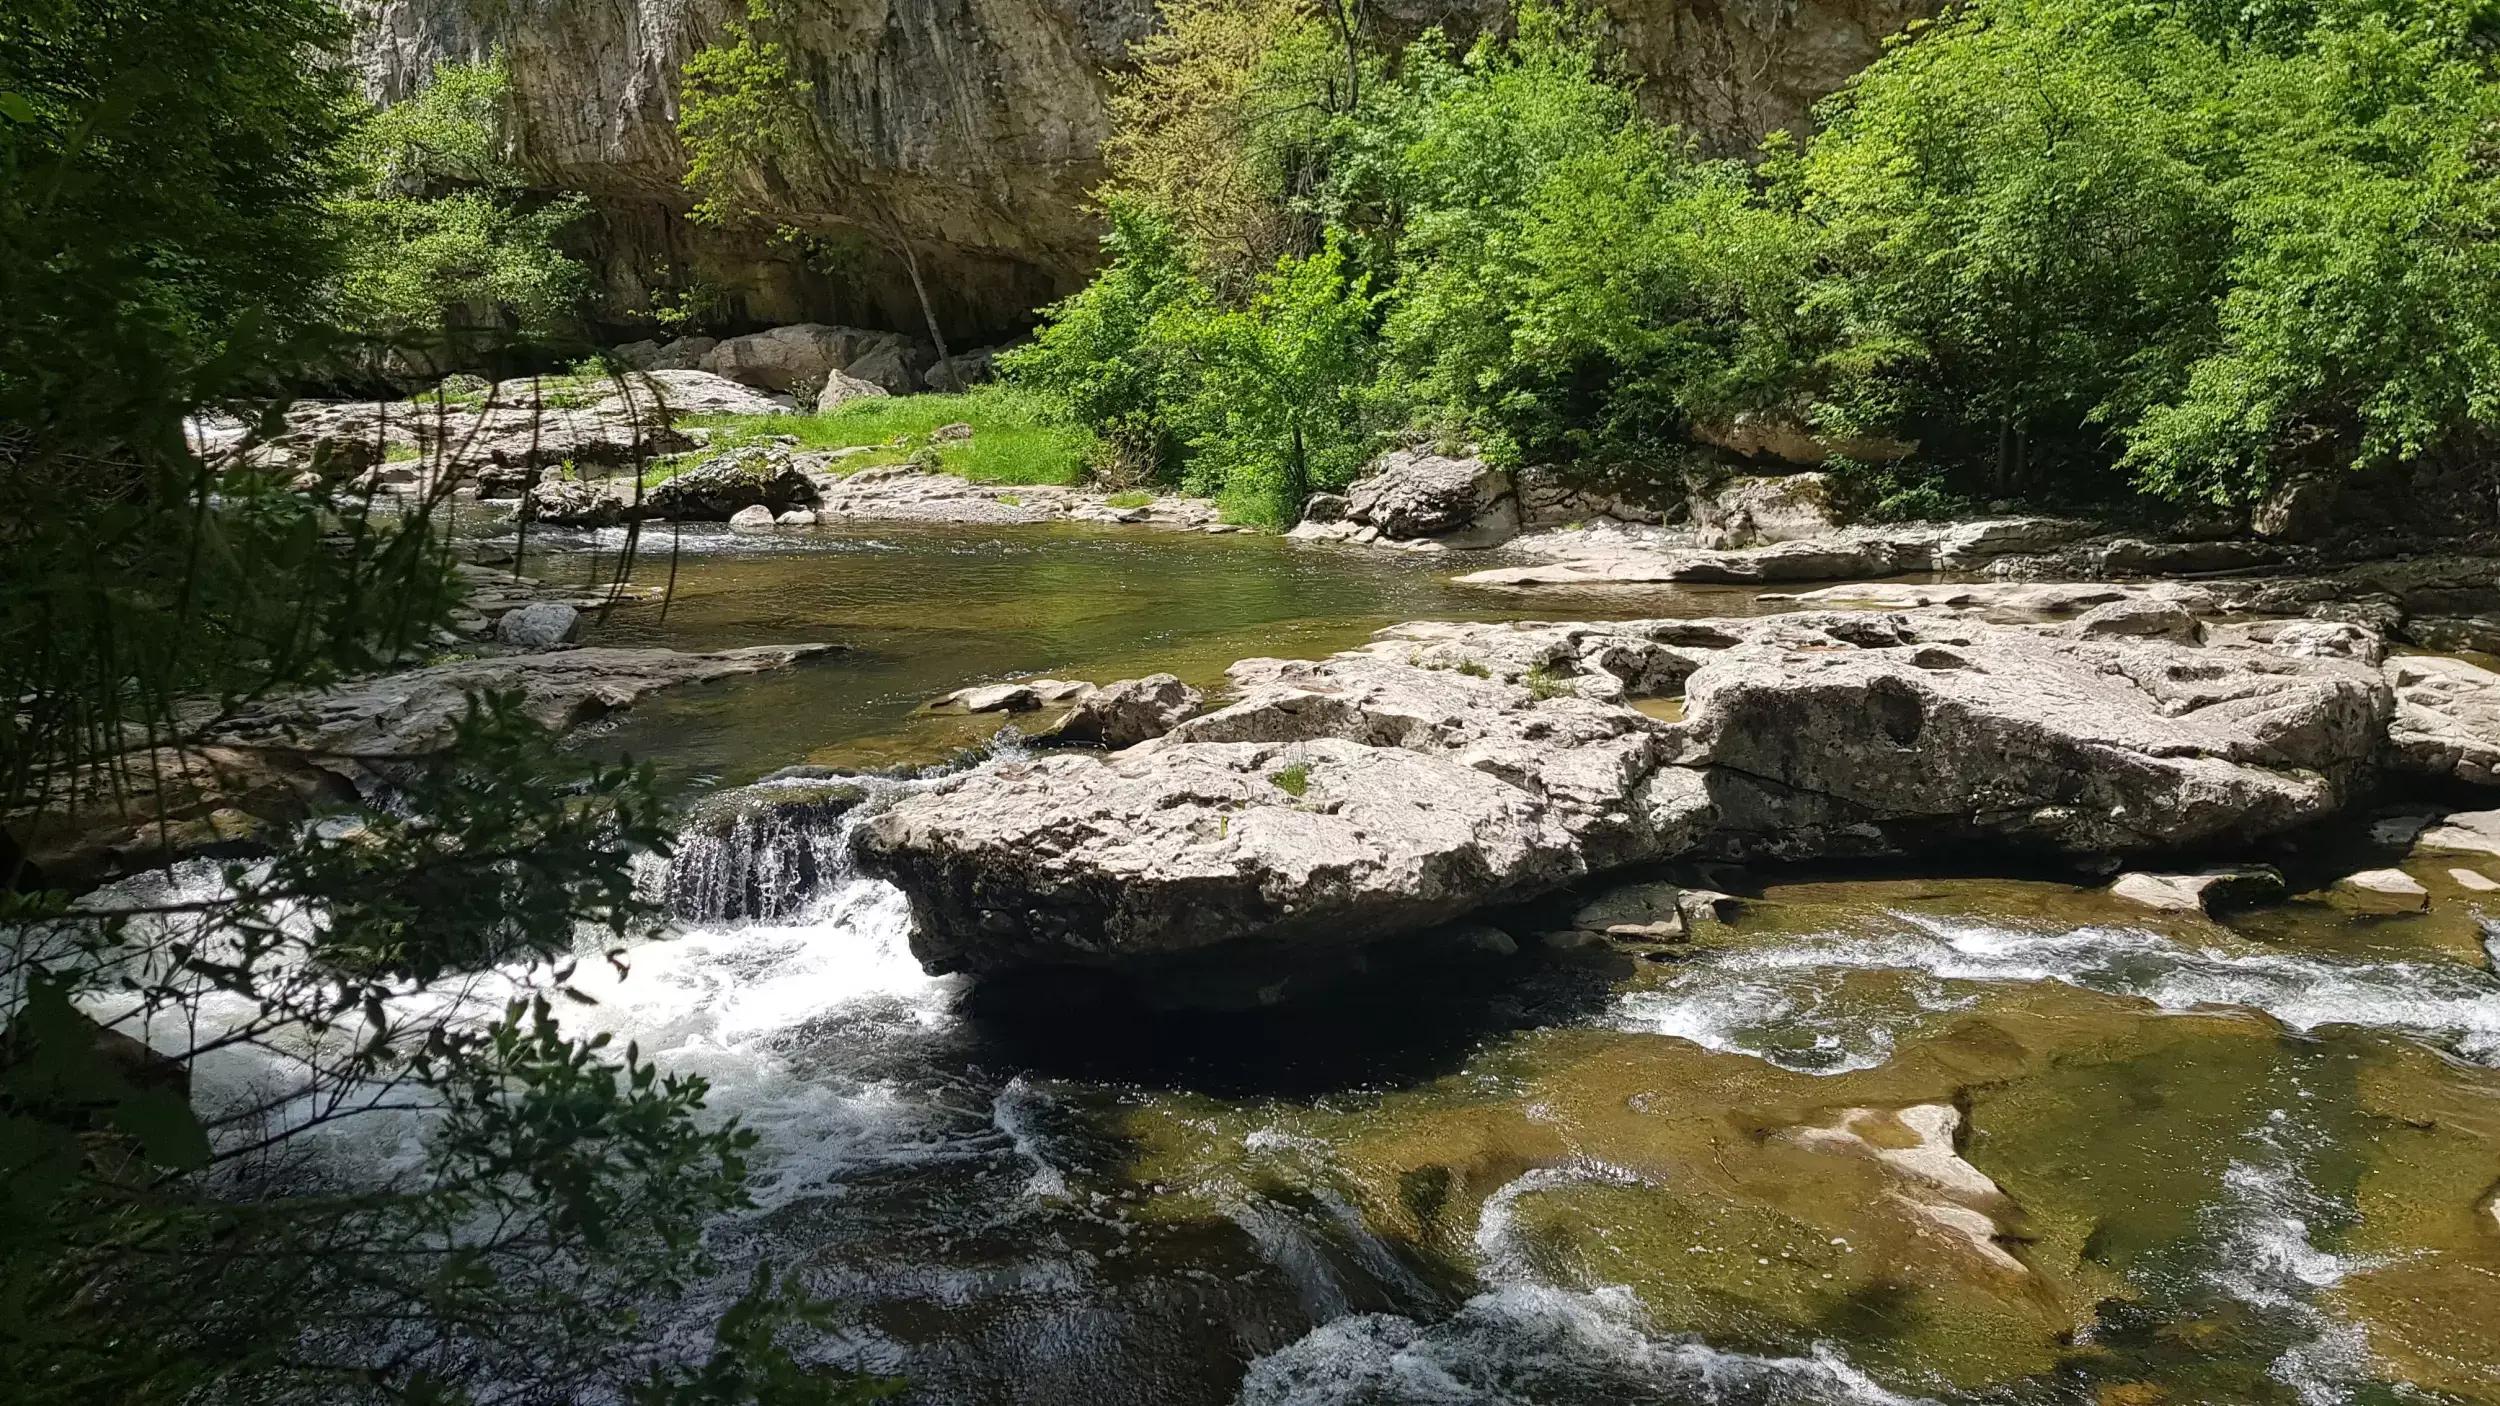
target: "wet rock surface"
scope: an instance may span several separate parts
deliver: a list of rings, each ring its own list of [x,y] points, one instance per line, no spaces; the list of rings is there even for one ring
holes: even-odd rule
[[[1239,944],[1304,944],[1411,930],[1633,863],[1669,859],[1793,860],[2003,851],[2094,856],[2237,848],[2341,813],[2377,780],[2393,698],[2377,668],[2240,639],[2200,645],[2137,635],[2098,637],[1929,614],[1810,614],[1759,619],[1550,625],[1406,625],[1325,661],[1245,660],[1231,669],[1232,702],[1115,754],[1005,763],[904,801],[861,828],[862,857],[910,894],[928,960],[946,970],[1056,963],[1114,964]],[[1685,699],[1684,720],[1664,723],[1630,704],[1668,694]]]

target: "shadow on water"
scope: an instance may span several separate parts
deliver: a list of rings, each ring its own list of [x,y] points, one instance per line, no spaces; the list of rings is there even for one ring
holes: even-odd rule
[[[964,1005],[987,1055],[1041,1075],[1231,1098],[1312,1098],[1343,1091],[1404,1088],[1452,1075],[1489,1044],[1518,1031],[1576,1023],[1604,1009],[1621,972],[1600,963],[1566,961],[1537,954],[1503,957],[1438,949],[1398,953],[1313,994],[1272,1006],[1239,1010],[1180,1008],[1159,1003],[1121,983],[1076,971],[978,984]]]

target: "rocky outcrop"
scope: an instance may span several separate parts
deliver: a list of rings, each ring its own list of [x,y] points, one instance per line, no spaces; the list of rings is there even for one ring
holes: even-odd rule
[[[1917,450],[1914,443],[1871,436],[1825,435],[1814,430],[1798,415],[1744,410],[1723,421],[1696,421],[1692,427],[1693,439],[1747,459],[1769,459],[1807,468],[1819,468],[1836,458],[1869,463],[1888,463],[1908,458]]]
[[[504,6],[461,0],[364,0],[356,8],[355,60],[369,94],[387,102],[409,97],[439,63],[504,54],[509,70],[512,159],[534,187],[587,193],[597,213],[584,230],[606,304],[627,314],[698,287],[718,295],[725,320],[747,327],[841,314],[915,330],[920,318],[905,268],[885,241],[853,238],[838,274],[771,237],[781,225],[816,233],[890,224],[912,242],[950,340],[1021,328],[1034,308],[1073,289],[1096,261],[1098,228],[1088,196],[1101,180],[1107,86],[1157,20],[1152,0],[904,0],[890,5],[851,0],[783,7],[779,36],[810,83],[818,155],[786,163],[751,228],[691,223],[681,185],[687,156],[676,134],[685,61],[745,14],[745,0],[625,0],[611,5]],[[1744,151],[1766,130],[1800,125],[1809,106],[1872,60],[1884,36],[1937,7],[1929,0],[1801,0],[1794,4],[1695,5],[1681,0],[1614,0],[1607,21],[1653,106],[1719,151]],[[1495,0],[1423,0],[1374,10],[1373,22],[1392,43],[1436,23],[1463,37],[1505,13]]]
[[[1305,506],[1304,519],[1290,534],[1301,539],[1436,546],[1469,549],[1499,546],[1521,531],[1522,515],[1510,474],[1478,457],[1445,455],[1426,448],[1408,448],[1381,455],[1342,495],[1318,494]]]
[[[1208,500],[1175,494],[1158,495],[1145,502],[1113,502],[1122,495],[1062,486],[989,484],[901,465],[865,469],[840,478],[819,475],[819,522],[880,520],[985,523],[1035,523],[1059,521],[1227,532],[1239,530],[1219,521],[1216,506]]]
[[[2395,766],[2420,775],[2484,785],[2500,784],[2500,675],[2461,660],[2428,657],[2405,657],[2388,661],[2384,668],[2396,702],[2389,736]]]
[[[470,396],[422,396],[408,401],[298,402],[285,409],[282,430],[261,439],[237,433],[201,439],[215,465],[342,478],[361,475],[373,486],[409,493],[430,492],[445,480],[474,482],[483,497],[519,496],[545,468],[557,466],[625,466],[698,447],[676,421],[698,415],[792,413],[796,403],[698,370],[674,370],[559,382],[533,378],[502,382]]]
[[[1162,736],[1198,709],[1204,699],[1200,691],[1167,673],[1111,683],[1075,696],[1074,705],[1064,717],[1034,737],[1037,743],[1124,748]]]
[[[1233,668],[1234,701],[1125,751],[1008,762],[904,801],[861,827],[862,857],[912,896],[923,958],[939,970],[997,970],[1035,964],[1109,965],[1394,934],[1551,889],[1593,872],[1662,859],[1798,859],[2003,850],[2098,856],[2235,848],[2339,813],[2376,779],[2392,698],[2378,670],[2352,660],[2293,654],[2243,638],[2200,645],[2131,635],[2099,637],[1935,615],[1807,614],[1759,619],[1576,625],[1408,625],[1325,661],[1247,660]],[[1631,704],[1681,694],[1682,721],[1665,722]]]
[[[582,648],[439,664],[266,701],[198,725],[194,743],[120,757],[111,769],[84,775],[36,807],[5,818],[8,836],[47,884],[73,888],[192,855],[259,852],[293,824],[391,778],[399,765],[418,763],[450,739],[477,695],[515,693],[526,716],[559,731],[625,707],[655,690],[764,671],[832,652],[836,646],[802,644],[687,654],[665,649]]]
[[[644,505],[648,516],[677,521],[728,521],[744,510],[762,508],[767,522],[785,510],[815,503],[819,495],[814,480],[796,464],[788,452],[776,449],[751,448],[732,452],[680,472],[647,490]]]

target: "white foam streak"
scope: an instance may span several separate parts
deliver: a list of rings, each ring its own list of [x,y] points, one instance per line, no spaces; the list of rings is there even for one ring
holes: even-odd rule
[[[1802,1072],[1838,1073],[1884,1062],[1900,1028],[1959,999],[1935,982],[2052,982],[2139,999],[2173,1012],[2215,1006],[2257,1010],[2298,1031],[2348,1024],[2415,1036],[2485,1064],[2500,1064],[2500,978],[2456,962],[2344,960],[2274,951],[2188,946],[2152,932],[2116,926],[2049,932],[1903,912],[1892,932],[1831,934],[1773,946],[1710,953],[1662,989],[1630,994],[1616,1007],[1619,1026],[1685,1038],[1708,1048],[1747,1053]],[[1907,1009],[1875,1009],[1832,1000],[1836,982],[1849,972],[1910,973],[1912,1002]],[[1800,1048],[1794,1038],[1800,1029],[1811,1032],[1818,1047]]]

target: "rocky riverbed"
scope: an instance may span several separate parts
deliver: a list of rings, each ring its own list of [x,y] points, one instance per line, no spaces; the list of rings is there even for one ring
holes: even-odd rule
[[[839,1306],[821,1359],[905,1376],[913,1402],[1362,1403],[2036,1403],[2500,1400],[2490,1283],[2500,1282],[2500,986],[2484,952],[2500,839],[2489,797],[2492,677],[2472,659],[2407,652],[2367,599],[2383,592],[2404,626],[2475,607],[2419,563],[2253,581],[2005,580],[1506,588],[1457,585],[1462,558],[1090,524],[853,522],[768,534],[689,524],[631,571],[672,596],[575,620],[577,644],[460,660],[270,710],[236,743],[305,738],[346,750],[418,744],[462,686],[532,674],[535,704],[594,755],[650,758],[687,805],[676,852],[647,879],[680,916],[670,936],[579,972],[566,1020],[632,1042],[758,1133],[753,1207],[711,1228],[723,1300],[767,1264]],[[533,529],[469,542],[506,617],[613,579],[624,530]],[[415,1131],[334,1149],[340,1175],[384,1177]],[[199,1098],[248,1098],[264,1079],[249,1058],[201,1076]],[[214,884],[206,865],[130,883]],[[848,650],[784,667],[818,639]]]

